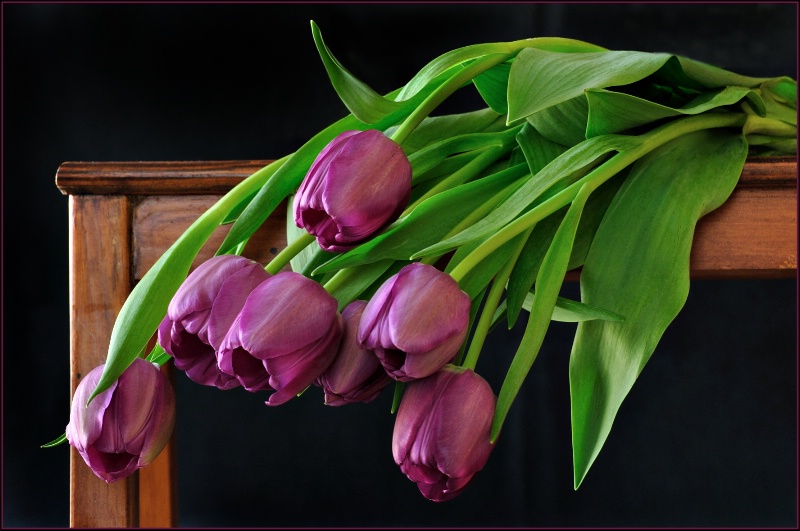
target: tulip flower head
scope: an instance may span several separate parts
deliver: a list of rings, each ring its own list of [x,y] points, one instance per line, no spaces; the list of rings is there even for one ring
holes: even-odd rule
[[[316,237],[321,248],[327,251],[344,251],[353,247],[387,224],[398,218],[410,199],[412,170],[406,155],[398,144],[377,130],[345,131],[332,140],[318,155],[297,192],[294,201],[294,219],[297,226],[304,229]]]
[[[357,300],[350,303],[342,312],[344,323],[343,337],[332,365],[321,374],[316,383],[323,388],[326,405],[337,406],[357,402],[371,402],[392,381],[373,352],[360,347],[357,342],[358,325],[367,301]]]
[[[343,318],[338,312],[338,303],[320,284],[295,272],[280,272],[258,285],[249,295],[218,350],[218,362],[221,370],[240,379],[243,386],[250,391],[275,390],[266,404],[277,405],[286,402],[315,381],[320,374],[332,363],[337,351],[343,330]],[[238,376],[244,372],[255,376],[247,381]]]
[[[167,313],[158,330],[158,342],[174,359],[175,367],[186,372],[187,376],[195,382],[227,390],[240,385],[239,379],[218,369],[216,350],[239,312],[248,294],[258,285],[271,276],[257,262],[235,255],[219,255],[208,260],[196,268],[187,278],[171,300]],[[248,374],[244,369],[241,378],[247,379]]]
[[[450,500],[462,492],[477,472],[483,468],[494,446],[490,441],[490,432],[496,404],[496,398],[489,384],[472,370],[451,365],[447,365],[433,376],[407,384],[398,410],[393,433],[392,449],[394,459],[408,478],[415,482],[423,496],[434,501]]]
[[[374,351],[387,372],[393,379],[404,382],[429,376],[453,359],[465,338],[469,321],[470,299],[459,287],[453,278],[432,266],[416,262],[405,266],[395,275],[382,284],[364,310],[358,332],[358,342],[364,348]]]
[[[86,402],[99,381],[104,365],[97,366],[83,378],[77,388],[72,402],[70,420],[66,428],[66,438],[97,476],[108,483],[127,477],[137,470],[151,463],[167,444],[173,431],[175,419],[175,394],[169,381],[158,366],[137,357],[133,362],[109,388],[98,395],[86,406]]]

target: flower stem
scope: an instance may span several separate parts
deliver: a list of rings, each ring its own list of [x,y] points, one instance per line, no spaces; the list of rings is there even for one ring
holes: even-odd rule
[[[640,136],[642,141],[635,147],[619,152],[604,163],[576,182],[532,209],[507,225],[483,242],[458,264],[450,273],[456,281],[460,280],[479,262],[510,239],[572,202],[584,184],[592,183],[593,187],[597,187],[646,154],[669,141],[688,133],[711,128],[741,126],[745,123],[746,114],[710,113],[703,115],[693,116],[677,120],[656,128]]]
[[[355,274],[356,268],[351,266],[350,268],[344,268],[340,270],[335,274],[322,286],[328,293],[332,293],[351,278]]]
[[[273,258],[265,268],[266,271],[272,275],[277,274],[280,270],[304,249],[314,241],[315,237],[307,232],[301,235],[295,240],[289,244],[279,253]]]
[[[503,62],[513,56],[513,52],[487,55],[479,58],[454,75],[435,90],[415,109],[395,131],[390,138],[400,145],[422,121],[440,104],[456,90],[479,74]]]
[[[520,236],[512,254],[495,277],[485,302],[468,351],[463,362],[462,367],[474,370],[483,345],[488,334],[494,315],[506,286],[507,281],[534,227],[533,225]]]

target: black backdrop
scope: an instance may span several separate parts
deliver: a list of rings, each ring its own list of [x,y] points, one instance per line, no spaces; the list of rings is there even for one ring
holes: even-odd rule
[[[41,450],[37,447],[62,432],[68,418],[68,335],[67,200],[53,185],[57,165],[70,160],[206,160],[278,158],[346,112],[329,84],[310,38],[309,19],[317,21],[331,50],[346,67],[381,93],[400,86],[431,58],[462,45],[546,35],[579,38],[611,48],[679,53],[750,75],[796,75],[797,13],[794,4],[472,4],[454,5],[174,4],[67,5],[3,3],[3,526],[68,526],[68,447]],[[425,500],[391,461],[390,392],[371,404],[326,409],[317,388],[279,408],[264,407],[262,397],[239,390],[223,392],[194,385],[181,374],[177,375],[180,525],[189,526],[792,526],[797,524],[796,279],[693,282],[687,306],[668,331],[622,408],[606,446],[579,491],[572,490],[567,363],[574,326],[554,324],[486,468],[461,497],[441,505]],[[521,330],[494,336],[477,366],[497,391]],[[452,111],[475,100],[462,94],[441,111]]]

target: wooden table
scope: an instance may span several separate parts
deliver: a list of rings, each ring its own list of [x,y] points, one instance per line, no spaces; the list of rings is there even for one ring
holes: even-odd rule
[[[105,361],[110,335],[116,316],[136,282],[199,215],[236,184],[265,165],[269,161],[218,161],[210,162],[66,162],[59,167],[55,184],[69,197],[71,397],[82,376]],[[749,159],[734,193],[722,207],[705,217],[698,224],[691,257],[692,278],[757,278],[796,277],[797,270],[797,163],[795,158]],[[75,527],[171,527],[177,525],[177,478],[175,446],[171,443],[152,464],[128,478],[109,485],[96,477],[73,448],[70,455],[70,526]],[[286,209],[282,204],[252,238],[244,254],[264,264],[285,245]],[[228,227],[220,227],[197,257],[194,266],[213,256]]]

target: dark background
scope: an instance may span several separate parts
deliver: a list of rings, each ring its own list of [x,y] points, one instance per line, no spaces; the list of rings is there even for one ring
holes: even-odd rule
[[[315,19],[335,56],[353,73],[382,93],[403,85],[425,63],[444,52],[469,44],[549,35],[577,38],[612,48],[677,53],[751,75],[796,77],[797,12],[794,4],[694,4],[232,5],[68,5],[3,3],[3,526],[68,526],[68,446],[40,450],[39,445],[62,433],[68,419],[68,247],[67,200],[54,186],[55,169],[64,161],[270,159],[285,155],[346,112],[328,82],[310,35],[309,19]],[[390,392],[371,404],[326,409],[317,388],[279,408],[266,408],[263,396],[199,387],[178,373],[179,524],[186,526],[797,526],[796,279],[693,282],[687,305],[667,333],[623,406],[608,441],[581,488],[573,491],[567,368],[574,325],[554,324],[486,467],[462,496],[441,505],[425,500],[392,462]],[[521,332],[494,334],[477,367],[497,391]],[[466,92],[441,110],[451,112],[476,99]],[[576,284],[565,289],[577,297]]]

